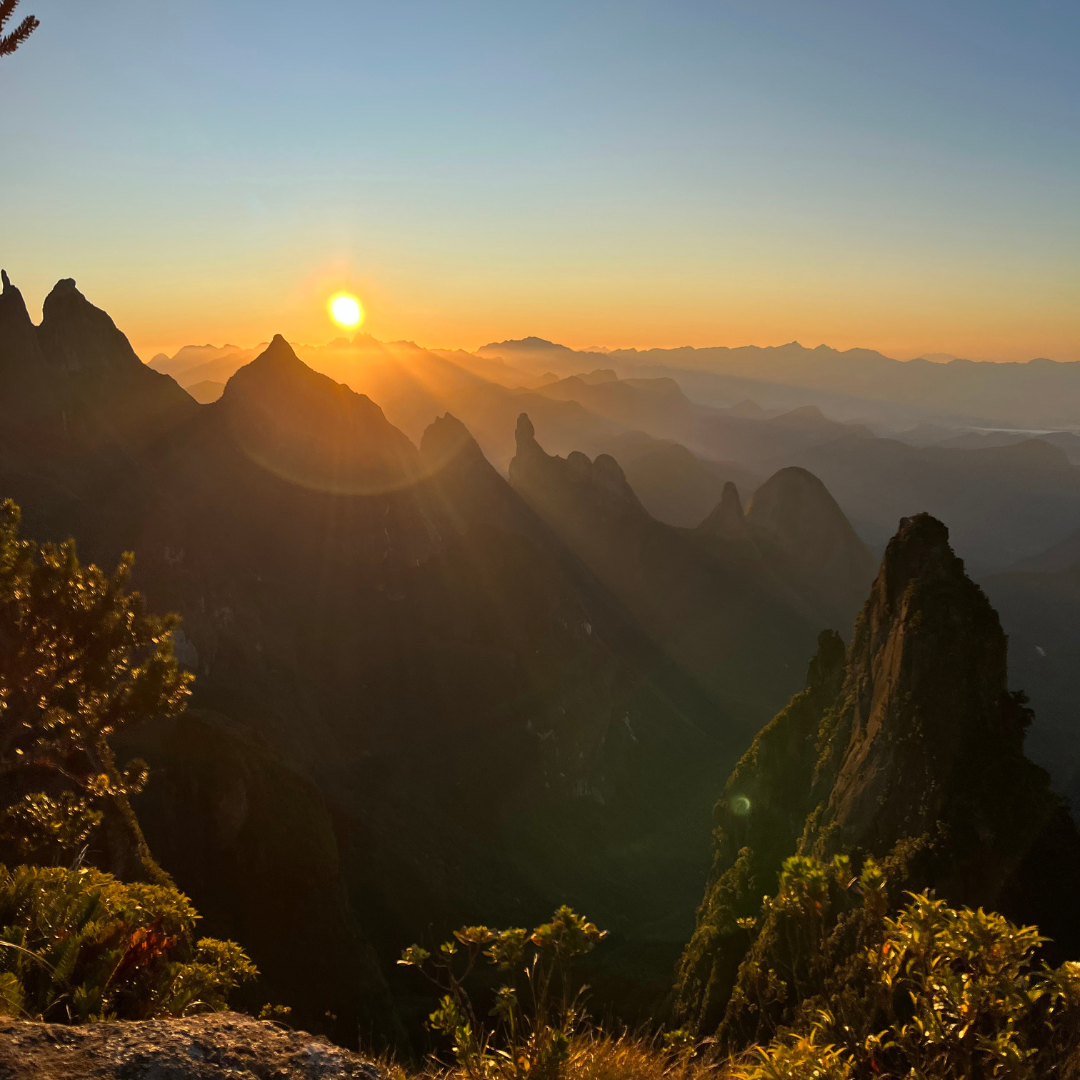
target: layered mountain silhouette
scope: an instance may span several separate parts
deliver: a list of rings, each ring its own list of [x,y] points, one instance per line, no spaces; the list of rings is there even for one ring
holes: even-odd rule
[[[1040,552],[1075,529],[1080,516],[1080,473],[1061,448],[1036,438],[1009,445],[976,449],[931,447],[917,448],[893,439],[842,438],[799,451],[788,459],[819,476],[849,515],[862,537],[875,547],[883,544],[897,520],[917,507],[949,521],[954,542],[978,575],[1005,569]]]
[[[613,457],[601,455],[592,460],[579,451],[564,458],[548,455],[538,443],[530,418],[522,413],[517,426],[517,453],[510,466],[510,483],[684,669],[694,674],[745,732],[752,733],[763,722],[767,696],[797,677],[797,657],[806,654],[819,625],[850,620],[857,604],[846,605],[864,590],[872,572],[871,558],[822,484],[801,470],[784,470],[765,484],[754,498],[741,535],[731,535],[711,516],[696,530],[680,530],[651,518]],[[738,492],[728,490],[716,513],[738,516]]]
[[[1026,363],[991,363],[955,358],[940,364],[923,358],[901,363],[869,349],[836,350],[823,344],[812,349],[795,342],[773,347],[721,347],[607,351],[603,362],[623,375],[652,376],[660,374],[675,378],[690,397],[707,405],[751,399],[771,409],[813,404],[843,418],[867,417],[910,426],[930,418],[1048,428],[1073,428],[1080,404],[1080,363],[1058,363],[1042,357]],[[575,351],[538,338],[488,344],[477,351],[485,358],[500,359],[535,372],[552,371],[564,376],[583,370],[595,354]]]
[[[792,691],[783,673],[802,669],[824,612],[794,565],[757,545],[660,524],[647,513],[614,465],[600,464],[592,495],[615,517],[595,519],[598,552],[611,542],[613,521],[632,518],[647,573],[608,579],[554,520],[516,492],[487,459],[465,424],[445,412],[425,424],[417,446],[372,399],[308,367],[281,337],[233,373],[218,401],[200,406],[168,376],[141,365],[109,318],[61,282],[36,328],[10,284],[0,311],[3,408],[32,439],[7,433],[0,482],[24,507],[27,533],[42,539],[76,536],[83,557],[109,566],[125,550],[136,551],[136,583],[154,609],[180,612],[177,655],[198,677],[193,711],[176,721],[136,732],[122,749],[149,761],[152,780],[135,806],[155,855],[206,915],[205,931],[242,939],[265,974],[255,996],[294,1005],[299,1020],[350,1037],[361,1014],[394,1025],[387,980],[398,950],[435,922],[529,923],[567,900],[609,926],[623,943],[619,963],[643,972],[635,986],[661,981],[690,930],[708,842],[708,807],[751,730]],[[342,946],[305,963],[314,941],[280,932],[279,917],[291,909],[309,926],[335,927]],[[539,407],[585,416],[593,434],[612,432],[576,402],[535,397]],[[517,410],[534,397],[483,381],[480,390]],[[602,970],[592,980],[620,1008],[634,1008]],[[411,365],[434,376],[445,359],[432,354]],[[445,378],[474,386],[478,377],[457,364]],[[774,526],[803,528],[815,519],[779,515]],[[701,588],[717,602],[716,614],[694,593]],[[277,909],[256,904],[262,893],[276,895]],[[400,374],[402,349],[385,362]],[[300,833],[315,837],[299,856]]]
[[[599,999],[630,1019],[647,1015],[692,927],[709,848],[709,808],[749,739],[797,688],[821,629],[849,626],[874,573],[871,558],[844,511],[884,440],[811,409],[703,406],[665,375],[570,351],[535,372],[513,357],[440,352],[366,338],[295,349],[279,336],[258,350],[200,348],[142,365],[119,330],[67,280],[56,285],[37,327],[5,274],[0,313],[0,493],[21,503],[28,536],[78,539],[82,556],[106,565],[135,550],[137,584],[152,608],[182,614],[176,654],[198,676],[192,712],[133,734],[123,750],[149,760],[152,779],[136,808],[155,855],[206,915],[205,931],[244,941],[265,975],[248,1004],[292,1003],[298,1021],[350,1039],[361,1015],[391,1039],[416,999],[395,986],[393,960],[432,923],[530,923],[566,900],[613,930],[617,958],[589,975]],[[750,752],[784,760],[773,847],[760,840],[758,896],[817,812],[805,841],[878,850],[897,832],[972,817],[964,843],[999,860],[984,877],[950,854],[956,878],[933,877],[960,897],[990,895],[1021,915],[1029,898],[1013,889],[1014,856],[1059,810],[1019,748],[1025,708],[1004,692],[1004,640],[942,538],[923,522],[895,540],[845,663],[839,638],[826,636],[807,691],[767,728]],[[1028,825],[1011,833],[983,805],[983,779],[966,795],[954,781],[1001,681],[1001,731],[975,760]],[[942,740],[917,753],[908,734],[878,738],[907,715],[880,702],[916,700],[952,672],[958,680],[925,715]],[[1065,470],[1026,444],[984,450],[930,449],[950,485],[957,455],[1003,454],[1018,470]],[[730,957],[700,954],[684,987],[731,984]],[[716,1017],[722,992],[683,989],[699,1016]],[[901,792],[928,781],[923,818],[907,817]],[[339,944],[280,931],[292,911]],[[879,517],[925,497],[913,484],[899,501],[867,500]],[[862,760],[839,751],[853,741],[881,748]],[[768,732],[797,726],[793,752]],[[227,380],[221,392],[197,392],[200,382]],[[722,841],[713,888],[727,870]],[[1040,882],[1041,854],[1023,872]],[[944,707],[959,715],[947,739]],[[826,711],[836,722],[817,744]],[[758,787],[776,790],[767,768]]]
[[[763,729],[731,775],[716,810],[717,838],[712,875],[699,913],[697,930],[681,961],[677,990],[678,1008],[700,1030],[735,1034],[753,1026],[754,997],[741,982],[771,964],[767,919],[753,945],[734,920],[757,916],[762,893],[774,893],[783,860],[793,854],[851,855],[854,866],[868,855],[892,864],[906,889],[932,888],[952,903],[994,908],[1021,922],[1034,922],[1055,941],[1055,952],[1071,956],[1080,944],[1071,910],[1080,882],[1080,837],[1061,800],[1050,791],[1048,776],[1025,757],[1022,743],[1031,717],[1022,695],[1008,691],[1005,637],[994,609],[949,547],[947,528],[925,513],[903,521],[888,548],[847,650],[835,634],[823,633],[803,691]],[[759,964],[739,967],[749,947]]]
[[[749,385],[748,380],[707,370],[708,356],[688,349],[651,354],[609,352],[598,369],[596,353],[574,351],[535,339],[481,349],[481,355],[424,349],[408,342],[383,343],[363,334],[322,347],[296,346],[305,363],[379,402],[388,420],[417,443],[434,418],[449,411],[465,423],[487,457],[505,475],[516,450],[513,434],[517,414],[528,412],[541,445],[561,457],[575,451],[613,456],[651,515],[668,524],[693,528],[713,509],[727,480],[735,481],[745,502],[764,478],[789,465],[805,468],[824,481],[864,542],[876,553],[882,551],[899,518],[925,510],[949,521],[955,544],[978,575],[998,572],[1040,552],[1076,528],[1080,518],[1080,471],[1076,466],[1078,436],[1071,432],[964,432],[966,422],[913,404],[896,424],[861,398],[824,397],[797,373],[805,368],[843,372],[856,390],[879,371],[950,368],[988,383],[1040,378],[1038,371],[1002,373],[992,364],[902,364],[862,350],[845,353],[789,345],[775,350],[729,351],[745,367],[754,356],[778,381]],[[238,367],[252,357],[232,347],[197,346],[153,363],[165,370],[184,369],[181,378],[199,400],[214,400],[217,388],[186,380],[206,377],[196,359],[223,352],[206,363]],[[898,438],[880,437],[905,426]]]

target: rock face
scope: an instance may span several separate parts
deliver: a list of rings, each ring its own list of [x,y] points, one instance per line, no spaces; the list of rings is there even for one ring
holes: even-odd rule
[[[1023,756],[1024,732],[1031,717],[1022,697],[1007,690],[1006,639],[993,608],[950,549],[947,528],[927,514],[905,519],[887,550],[845,656],[836,635],[823,635],[804,690],[760,734],[731,776],[716,810],[717,834],[713,873],[698,917],[698,927],[680,966],[677,994],[682,1014],[707,1031],[736,1021],[728,1007],[748,943],[734,920],[756,915],[762,893],[773,893],[783,859],[794,854],[872,856],[883,860],[902,849],[920,852],[905,872],[907,889],[931,888],[952,903],[993,908],[1018,921],[1035,923],[1055,941],[1050,951],[1064,960],[1080,947],[1072,912],[1080,893],[1080,836],[1044,772]]]
[[[385,1080],[387,1074],[379,1067],[321,1038],[235,1013],[226,1012],[168,1021],[94,1023],[78,1027],[0,1020],[0,1076],[5,1080],[231,1080]]]

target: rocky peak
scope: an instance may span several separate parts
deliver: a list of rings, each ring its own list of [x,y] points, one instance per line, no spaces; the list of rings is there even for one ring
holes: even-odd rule
[[[950,548],[948,527],[929,514],[924,513],[901,519],[899,529],[888,544],[862,620],[880,631],[888,630],[898,614],[902,597],[915,585],[926,586],[933,582],[963,587],[962,582],[975,589],[966,576],[963,563]],[[989,604],[979,591],[982,602],[989,609]],[[979,600],[973,596],[973,602],[979,605]]]
[[[832,754],[841,754],[823,820],[851,842],[874,844],[889,835],[919,835],[948,812],[948,802],[960,787],[971,786],[969,772],[990,755],[1020,755],[1023,745],[1023,716],[1007,689],[1007,645],[998,617],[980,588],[966,576],[962,561],[951,551],[946,527],[927,513],[904,519],[889,544],[869,598],[856,623],[849,659],[842,724],[834,734]],[[912,799],[912,790],[921,790],[921,799]]]
[[[527,414],[521,413],[516,428],[517,454],[510,464],[510,483],[530,501],[537,500],[542,503],[570,501],[580,508],[590,507],[609,519],[629,517],[648,521],[649,515],[629,484],[621,467],[613,457],[602,453],[593,461],[577,450],[564,458],[547,455],[536,441],[534,427]]]
[[[727,481],[723,488],[720,502],[698,528],[701,532],[727,540],[744,541],[749,540],[749,532],[740,496],[737,487],[732,481]]]
[[[276,335],[266,350],[230,378],[219,401],[213,407],[248,456],[284,479],[313,489],[348,494],[387,492],[414,482],[420,473],[417,449],[403,433],[387,421],[380,407],[369,399],[305,365],[281,335]]]
[[[64,371],[118,374],[143,371],[144,367],[125,336],[116,326],[107,313],[91,304],[76,287],[74,279],[60,279],[43,304],[43,319],[38,331],[43,354],[50,366]]]
[[[0,271],[0,279],[3,287],[0,293],[0,376],[20,369],[39,368],[43,361],[35,327],[30,317],[20,290],[13,286],[6,271]]]
[[[740,1030],[757,1004],[738,992],[747,940],[734,932],[736,916],[754,916],[759,887],[774,888],[778,872],[788,855],[895,857],[896,889],[932,889],[949,903],[998,909],[1014,921],[1038,924],[1063,960],[1080,948],[1074,913],[1080,890],[1080,836],[1045,773],[1023,755],[1023,734],[1032,714],[1007,686],[1006,639],[995,611],[950,548],[946,526],[925,513],[904,519],[887,549],[844,658],[836,635],[823,635],[804,690],[763,729],[734,771],[718,808],[714,870],[699,915],[698,929],[683,958],[676,992],[680,1010],[711,1030],[722,1021],[729,1030]],[[771,954],[761,959],[762,969],[775,962]]]
[[[449,412],[432,422],[424,431],[420,446],[420,454],[426,471],[431,472],[452,464],[456,467],[481,467],[488,471],[492,468],[466,426]]]

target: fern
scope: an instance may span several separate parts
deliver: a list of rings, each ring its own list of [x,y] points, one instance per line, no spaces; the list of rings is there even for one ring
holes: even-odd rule
[[[208,938],[195,941],[197,915],[187,898],[172,886],[123,883],[102,871],[28,867],[8,868],[0,865],[0,1013],[68,1022],[95,1019],[143,1019],[225,1008],[232,989],[258,974],[252,963],[237,944]]]

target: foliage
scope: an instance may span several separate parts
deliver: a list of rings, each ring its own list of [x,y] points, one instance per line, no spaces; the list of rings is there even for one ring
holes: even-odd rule
[[[911,895],[894,917],[889,916],[887,872],[868,859],[856,877],[845,857],[828,864],[798,856],[786,861],[776,897],[763,901],[761,937],[744,962],[736,1005],[745,1014],[770,1015],[776,1035],[766,1046],[754,1048],[750,1064],[738,1067],[734,1076],[764,1078],[905,1076],[917,1080],[959,1080],[971,1077],[1000,1077],[1021,1080],[1054,1073],[1080,1041],[1080,964],[1069,963],[1052,970],[1036,960],[1043,939],[1034,927],[1016,926],[999,914],[950,906],[926,892]],[[777,1015],[791,1018],[787,1027],[777,1022]]]
[[[733,1080],[848,1080],[853,1076],[851,1056],[841,1048],[820,1041],[820,1032],[813,1030],[807,1035],[797,1035],[775,1041],[766,1047],[754,1047],[748,1056],[748,1060],[733,1067],[729,1074]]]
[[[0,1014],[72,1022],[100,1019],[144,1019],[223,1009],[230,991],[258,973],[237,944],[213,939],[194,939],[197,916],[188,899],[173,887],[147,884],[125,884],[97,870],[0,866]]]
[[[12,30],[6,34],[2,33],[4,28],[11,18],[19,4],[19,0],[0,0],[0,56],[9,55],[15,52],[27,39],[40,24],[38,19],[32,15],[26,17]]]
[[[0,785],[5,793],[0,812],[0,836],[19,860],[39,862],[69,861],[100,827],[104,814],[113,809],[138,833],[126,797],[144,786],[147,771],[141,761],[118,767],[108,739],[123,726],[151,716],[176,715],[188,700],[190,675],[180,671],[173,655],[171,633],[179,619],[146,614],[141,596],[126,590],[134,559],[127,554],[110,576],[95,567],[80,565],[73,542],[40,545],[18,538],[19,510],[9,501],[0,504]]]
[[[607,934],[564,905],[555,912],[551,920],[530,932],[522,928],[496,930],[483,926],[463,927],[434,954],[416,944],[406,949],[399,963],[419,968],[443,993],[439,1004],[428,1020],[432,1029],[449,1037],[457,1067],[472,1080],[495,1078],[551,1078],[565,1074],[575,1037],[584,1019],[583,987],[573,988],[571,973],[573,962],[593,949]],[[490,1027],[481,1016],[465,984],[483,958],[496,968],[501,979],[489,1015],[495,1020]]]
[[[1056,1034],[1080,1034],[1075,1024],[1080,1017],[1080,964],[1068,963],[1056,970],[1037,969],[1033,958],[1044,940],[1034,927],[1015,926],[999,914],[952,908],[925,893],[914,896],[896,919],[887,919],[883,944],[870,956],[874,972],[889,994],[889,1027],[879,1041],[884,1058],[901,1060],[914,1077],[1034,1076],[1037,1056],[1045,1070]]]
[[[572,1039],[561,1072],[562,1080],[720,1080],[731,1075],[729,1060],[718,1055],[713,1047],[705,1046],[690,1052],[674,1051],[657,1040],[626,1033],[612,1034],[590,1029],[581,1032]],[[391,1080],[458,1080],[470,1075],[459,1067],[443,1068],[433,1060],[420,1074],[408,1073],[399,1066],[386,1063]]]

